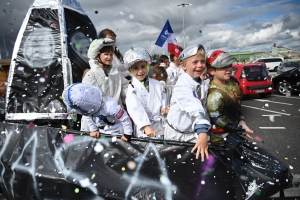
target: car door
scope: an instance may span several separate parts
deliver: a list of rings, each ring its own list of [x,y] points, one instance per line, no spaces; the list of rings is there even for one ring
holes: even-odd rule
[[[300,67],[297,68],[293,70],[292,69],[291,84],[294,85],[292,86],[297,88],[300,89]]]

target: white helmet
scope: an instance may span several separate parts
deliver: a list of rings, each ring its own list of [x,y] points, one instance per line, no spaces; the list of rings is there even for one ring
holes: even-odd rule
[[[128,69],[134,64],[137,62],[142,61],[150,62],[151,60],[151,58],[149,54],[145,49],[138,47],[130,49],[125,53],[124,58],[124,66],[127,70]]]
[[[102,48],[106,46],[112,46],[114,50],[115,46],[115,41],[109,38],[102,38],[100,39],[95,39],[90,45],[88,51],[88,58],[92,59],[96,59],[95,58],[99,53]]]
[[[105,103],[107,99],[106,95],[102,92],[100,88],[83,83],[74,83],[66,88],[63,92],[62,97],[63,97],[63,101],[67,107],[71,109],[74,112],[76,112],[82,115],[94,115],[98,113]]]

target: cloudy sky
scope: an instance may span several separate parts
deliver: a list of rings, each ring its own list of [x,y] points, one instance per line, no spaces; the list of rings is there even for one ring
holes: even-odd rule
[[[183,3],[189,3],[193,5],[182,8],[176,6],[184,2],[181,0],[78,0],[82,7],[90,18],[99,32],[104,28],[111,28],[117,35],[117,45],[123,54],[131,47],[135,47],[139,46],[153,52],[150,53],[167,54],[167,52],[154,44],[167,19],[169,20],[179,45],[184,46],[183,21],[183,12],[186,36],[186,46],[197,43],[203,44],[206,49],[216,49],[220,48],[229,51],[262,51],[269,52],[274,43],[278,46],[285,46],[293,48],[295,50],[300,50],[300,4],[299,0],[202,0],[187,0]],[[9,41],[6,47],[8,49],[12,47],[22,22],[30,6],[35,0],[0,0],[0,21],[1,27],[0,31],[1,37],[0,44],[0,48],[4,49],[3,40]]]

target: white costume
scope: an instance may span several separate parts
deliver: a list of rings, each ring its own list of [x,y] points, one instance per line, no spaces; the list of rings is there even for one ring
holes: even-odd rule
[[[210,123],[208,115],[204,104],[206,100],[207,94],[207,88],[206,84],[202,84],[205,82],[198,83],[191,77],[185,73],[184,73],[179,76],[177,81],[173,89],[170,105],[170,109],[167,118],[165,128],[164,139],[169,140],[176,140],[186,142],[195,142],[197,139],[197,135],[194,130],[194,126],[197,124],[204,124],[210,127]]]
[[[177,67],[175,66],[173,62],[171,62],[169,67],[166,69],[168,76],[178,77],[180,74],[185,73],[181,66]]]
[[[117,61],[114,59],[117,59],[115,55],[112,62],[112,66],[110,71],[107,77],[103,68],[99,66],[98,61],[94,59],[98,54],[100,49],[104,46],[111,46],[115,44],[110,38],[106,38],[102,39],[97,39],[92,42],[88,51],[88,57],[90,58],[89,63],[91,69],[87,72],[82,81],[84,83],[100,88],[104,94],[115,99],[118,104],[122,106],[125,101],[128,84],[128,82],[122,74],[118,70],[118,66],[116,65]],[[81,121],[81,131],[90,131],[84,115]],[[110,44],[102,43],[105,42],[113,42]]]
[[[149,78],[149,93],[144,86],[139,80],[132,76],[132,84],[129,85],[128,88],[126,100],[127,110],[132,119],[134,123],[134,137],[148,137],[141,128],[147,125],[150,125],[152,129],[157,130],[157,138],[162,138],[159,136],[164,134],[164,119],[161,111],[164,107],[165,101],[165,94],[162,87],[161,83],[153,79]]]
[[[87,125],[91,131],[95,131],[99,130],[99,132],[108,134],[123,135],[123,133],[127,135],[132,135],[132,124],[128,115],[124,109],[112,98],[108,97],[97,87],[82,83],[76,83],[66,88],[63,93],[63,100],[66,105],[73,110],[78,113],[86,116]]]

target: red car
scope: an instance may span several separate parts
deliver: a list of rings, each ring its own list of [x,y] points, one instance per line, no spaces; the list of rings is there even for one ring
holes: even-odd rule
[[[267,68],[265,64],[266,63],[258,62],[260,63],[239,64],[234,64],[232,65],[233,69],[232,75],[238,80],[243,96],[247,95],[251,95],[258,94],[262,97],[269,97],[273,91],[274,89],[273,84],[270,77],[269,77]]]

